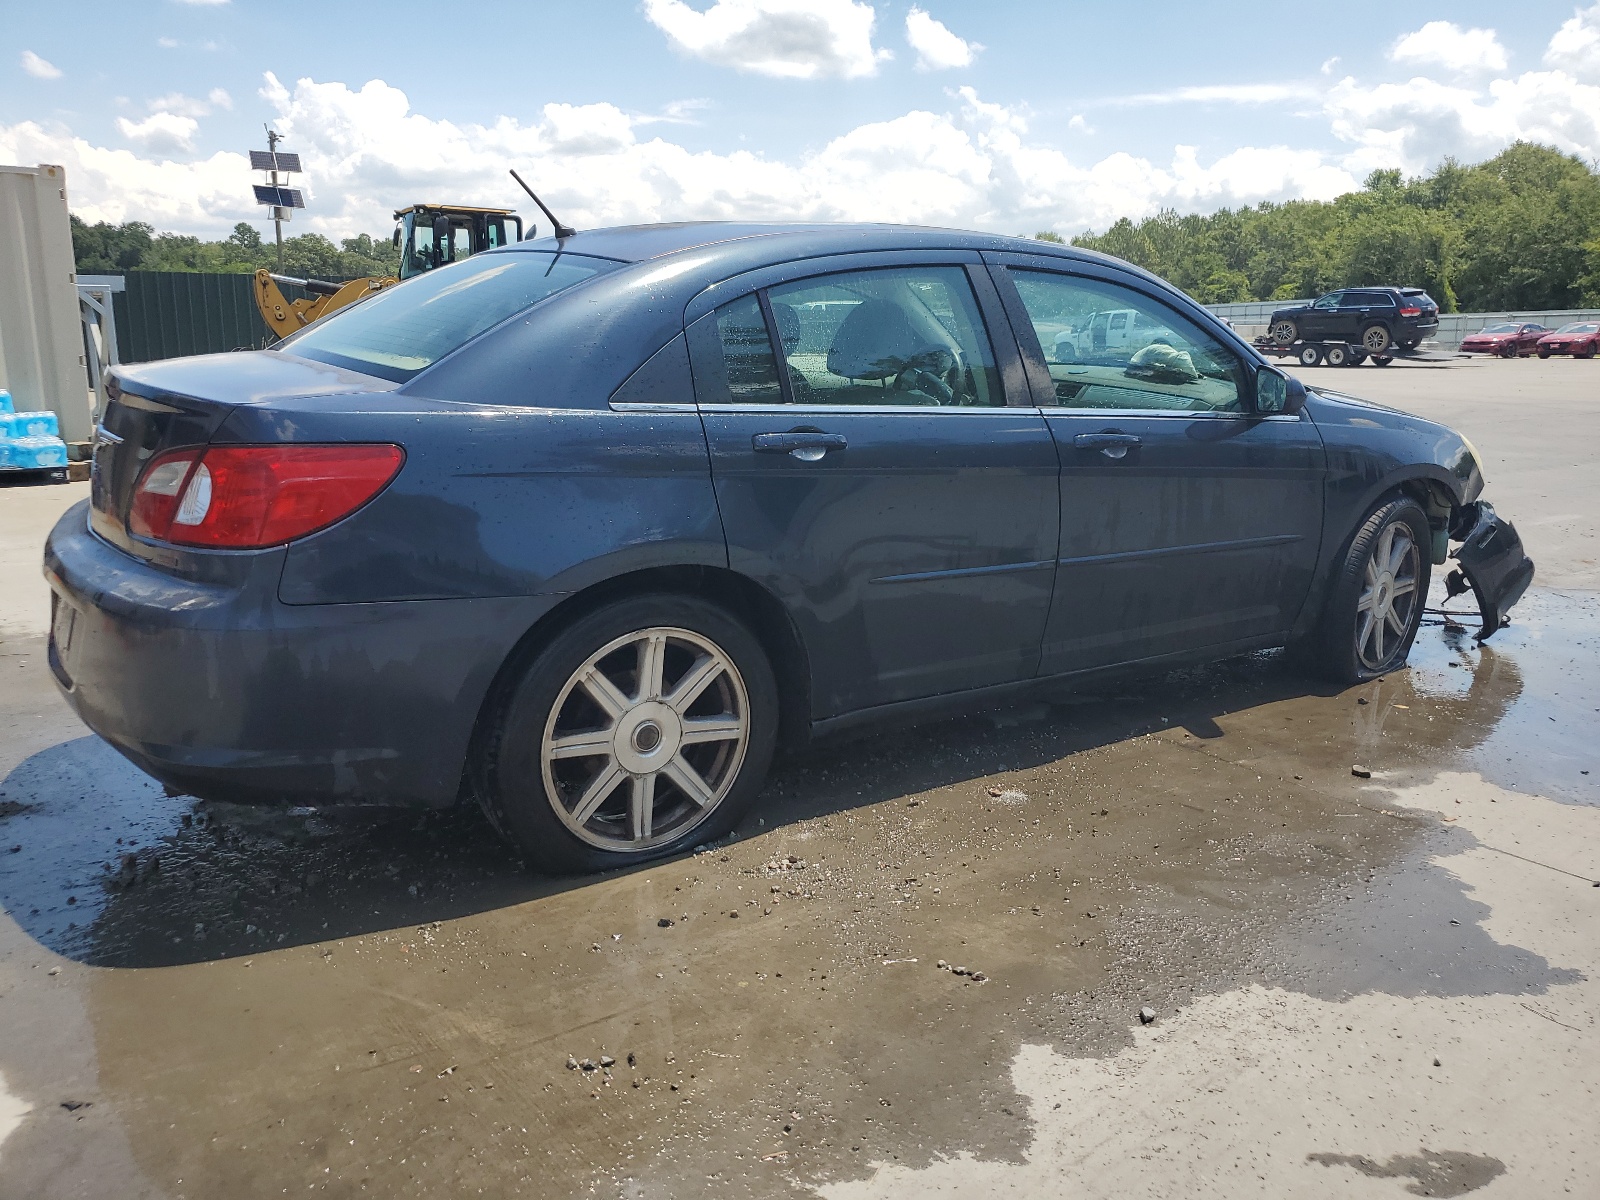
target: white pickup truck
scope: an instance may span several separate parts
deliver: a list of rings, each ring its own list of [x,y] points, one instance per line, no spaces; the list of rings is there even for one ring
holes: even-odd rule
[[[1096,311],[1056,335],[1053,345],[1053,359],[1058,362],[1085,361],[1111,353],[1123,351],[1131,352],[1158,340],[1170,340],[1173,333],[1170,329],[1153,321],[1149,316],[1133,309]]]

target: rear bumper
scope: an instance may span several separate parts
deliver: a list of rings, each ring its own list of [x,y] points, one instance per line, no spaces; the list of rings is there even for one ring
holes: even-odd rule
[[[1499,518],[1488,501],[1478,500],[1457,509],[1450,533],[1463,543],[1451,556],[1461,565],[1446,578],[1447,594],[1452,597],[1471,589],[1480,609],[1482,626],[1476,637],[1482,642],[1505,624],[1510,611],[1531,584],[1535,571],[1512,524]]]
[[[284,551],[255,554],[227,586],[183,579],[124,554],[88,531],[85,503],[65,513],[45,545],[45,573],[53,591],[49,662],[61,690],[85,723],[157,779],[193,795],[244,802],[445,805],[456,799],[473,724],[495,673],[525,631],[559,596],[328,605],[284,605],[276,598]]]

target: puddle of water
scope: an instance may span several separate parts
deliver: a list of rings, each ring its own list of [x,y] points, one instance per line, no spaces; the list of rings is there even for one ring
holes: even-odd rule
[[[0,1073],[0,1162],[3,1162],[4,1143],[32,1110],[30,1105],[8,1091],[4,1075]]]

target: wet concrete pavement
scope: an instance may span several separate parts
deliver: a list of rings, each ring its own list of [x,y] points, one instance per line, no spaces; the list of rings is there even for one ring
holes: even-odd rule
[[[1486,456],[1491,496],[1522,530],[1542,574],[1511,626],[1483,647],[1435,619],[1421,633],[1411,669],[1342,694],[1299,677],[1269,654],[1053,698],[1051,702],[824,746],[781,767],[737,839],[676,861],[602,878],[551,881],[528,874],[474,814],[271,813],[169,796],[79,727],[49,684],[30,582],[7,578],[0,681],[0,1196],[515,1195],[562,1196],[1509,1195],[1600,1194],[1596,957],[1600,957],[1599,606],[1590,522],[1547,517],[1600,511],[1587,466],[1600,446],[1600,367],[1587,363],[1495,363],[1307,374],[1457,423]],[[0,552],[47,529],[0,491]]]

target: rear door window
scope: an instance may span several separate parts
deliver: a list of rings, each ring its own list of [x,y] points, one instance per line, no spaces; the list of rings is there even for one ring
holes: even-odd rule
[[[691,352],[697,370],[696,389],[702,403],[714,404],[793,404],[946,407],[1002,406],[1005,401],[994,354],[969,280],[962,267],[928,266],[851,271],[794,281],[728,303],[715,310],[715,320],[697,322],[691,330]]]
[[[418,276],[323,318],[275,346],[283,352],[403,383],[483,332],[540,301],[620,265],[612,261],[562,253],[523,251],[481,255]]]

